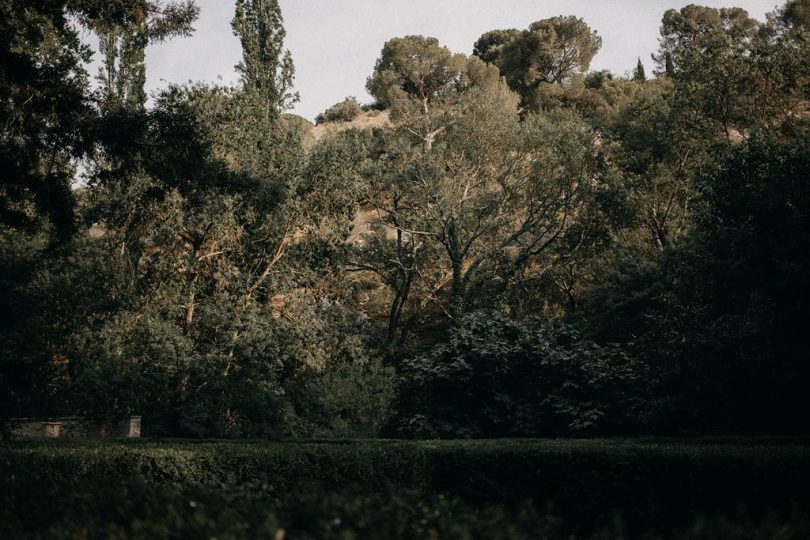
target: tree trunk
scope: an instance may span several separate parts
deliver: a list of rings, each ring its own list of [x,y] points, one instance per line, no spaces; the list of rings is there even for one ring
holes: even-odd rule
[[[452,220],[448,227],[448,235],[447,250],[450,258],[452,271],[452,277],[449,308],[450,315],[455,319],[463,313],[464,309],[464,291],[465,293],[463,270],[463,264],[457,226]]]

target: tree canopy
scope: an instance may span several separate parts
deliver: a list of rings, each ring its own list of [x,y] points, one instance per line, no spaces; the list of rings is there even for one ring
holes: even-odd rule
[[[485,61],[497,65],[512,89],[522,95],[524,103],[529,103],[538,87],[543,84],[564,84],[577,74],[587,72],[592,59],[602,46],[601,38],[580,18],[572,16],[560,16],[534,22],[524,31],[510,30],[485,33],[475,44],[474,53]]]
[[[236,67],[246,91],[255,93],[262,101],[269,114],[276,115],[291,107],[299,98],[292,89],[295,71],[290,52],[282,47],[286,33],[283,24],[283,20],[277,0],[237,0],[235,16],[232,21],[233,32],[240,40],[242,47],[242,60]]]

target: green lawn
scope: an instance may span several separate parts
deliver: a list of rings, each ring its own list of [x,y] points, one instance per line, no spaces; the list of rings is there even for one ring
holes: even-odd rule
[[[565,538],[569,537],[810,538],[810,441],[753,439],[635,440],[568,440],[247,442],[130,441],[124,442],[17,442],[0,445],[0,537],[274,537],[283,529],[287,538],[429,538]]]

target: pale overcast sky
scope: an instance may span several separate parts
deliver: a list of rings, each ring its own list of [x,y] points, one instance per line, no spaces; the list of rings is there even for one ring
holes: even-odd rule
[[[302,99],[293,111],[311,120],[326,108],[350,95],[358,97],[362,103],[371,101],[364,88],[384,42],[393,37],[416,34],[436,37],[453,51],[470,54],[477,38],[488,30],[506,28],[526,28],[533,21],[557,15],[575,15],[581,17],[603,37],[603,47],[592,63],[591,69],[606,69],[621,74],[633,69],[639,56],[651,72],[650,54],[656,50],[658,31],[662,14],[669,8],[679,8],[692,2],[673,0],[280,0],[287,31],[286,45],[292,52],[296,68],[296,86]],[[201,11],[194,36],[150,47],[147,52],[148,90],[154,90],[172,82],[202,81],[230,83],[237,81],[233,66],[240,60],[240,47],[230,28],[234,7],[234,0],[196,0]],[[714,7],[741,6],[760,21],[781,2],[777,0],[704,0],[695,2]]]

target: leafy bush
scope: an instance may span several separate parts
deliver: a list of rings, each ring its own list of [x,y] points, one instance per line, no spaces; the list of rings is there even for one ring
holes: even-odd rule
[[[383,366],[379,359],[354,361],[341,366],[329,366],[323,373],[312,373],[301,377],[293,391],[293,413],[289,421],[291,430],[294,434],[318,438],[373,438],[379,434],[385,422],[395,390],[394,369]]]
[[[332,106],[316,117],[316,124],[319,125],[324,123],[337,122],[349,122],[355,119],[363,112],[362,108],[355,97],[348,97],[343,101]]]
[[[492,312],[476,312],[464,318],[451,332],[448,340],[427,353],[405,361],[398,400],[398,433],[420,437],[489,437],[554,435],[603,431],[620,426],[638,409],[637,390],[643,375],[635,363],[618,348],[610,345],[600,346],[585,340],[572,328],[559,326],[538,318],[521,323]]]

